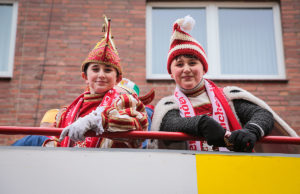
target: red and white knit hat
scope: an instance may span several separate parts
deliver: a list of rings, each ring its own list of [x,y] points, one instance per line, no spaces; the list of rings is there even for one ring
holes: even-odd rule
[[[205,72],[207,72],[208,68],[207,57],[204,50],[198,41],[194,39],[191,35],[185,32],[186,31],[191,31],[195,24],[195,20],[190,16],[188,15],[183,18],[177,19],[174,24],[173,27],[173,33],[170,42],[170,48],[168,54],[167,69],[169,74],[171,74],[171,69],[170,67],[173,60],[176,56],[181,55],[193,55],[197,57],[202,63]]]

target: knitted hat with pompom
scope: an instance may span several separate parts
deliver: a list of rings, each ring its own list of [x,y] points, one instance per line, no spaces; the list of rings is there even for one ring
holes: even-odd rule
[[[188,15],[183,18],[177,19],[174,24],[173,27],[173,33],[170,42],[170,48],[168,54],[167,69],[169,74],[171,74],[171,64],[174,58],[180,55],[193,55],[197,57],[202,63],[205,73],[206,71],[207,73],[208,69],[207,57],[203,48],[198,41],[194,39],[191,35],[184,31],[188,31],[192,30],[195,24],[195,20],[190,16]]]

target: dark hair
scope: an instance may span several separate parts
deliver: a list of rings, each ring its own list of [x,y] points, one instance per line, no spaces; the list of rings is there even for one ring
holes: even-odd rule
[[[90,64],[91,63],[87,63],[86,65],[85,63],[84,70],[85,71],[83,71],[86,76],[87,76],[87,71],[88,67]]]
[[[174,59],[177,61],[180,57],[184,57],[189,58],[200,60],[197,56],[190,54],[183,54],[176,56]]]
[[[91,63],[87,63],[84,68],[84,73],[87,77],[87,70],[90,64]],[[117,73],[117,77],[119,77],[119,71],[114,67],[115,68]]]

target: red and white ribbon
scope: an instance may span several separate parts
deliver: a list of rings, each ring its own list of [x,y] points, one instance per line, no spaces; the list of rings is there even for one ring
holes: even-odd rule
[[[229,124],[228,121],[227,116],[222,105],[215,95],[214,93],[214,89],[218,89],[212,86],[208,81],[204,80],[205,88],[212,105],[213,113],[212,115],[213,119],[217,121],[226,131],[225,136],[229,136],[230,134]],[[180,114],[183,117],[191,117],[196,116],[194,109],[190,101],[186,95],[180,91],[178,87],[176,87],[174,94],[175,98],[179,104]],[[212,146],[209,146],[206,141],[189,141],[189,149],[191,150],[212,151]],[[220,151],[228,151],[228,149],[224,148],[219,148]]]

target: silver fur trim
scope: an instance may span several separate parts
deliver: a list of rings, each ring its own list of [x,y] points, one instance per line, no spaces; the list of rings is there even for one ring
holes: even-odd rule
[[[168,96],[161,99],[156,105],[154,110],[153,119],[152,117],[151,131],[159,131],[162,120],[166,113],[170,110],[175,109],[179,109],[179,106],[173,95],[172,96]],[[147,148],[152,149],[157,149],[158,147],[158,140],[157,139],[150,141],[149,139]]]
[[[294,137],[298,137],[297,133],[276,113],[275,113],[269,105],[262,100],[258,98],[249,92],[241,88],[234,86],[226,86],[228,87],[224,87],[223,91],[225,95],[228,99],[230,101],[237,99],[243,99],[253,103],[261,107],[266,109],[272,113],[275,120],[275,123],[279,124],[290,136]],[[230,92],[233,91],[236,90],[240,92]]]

